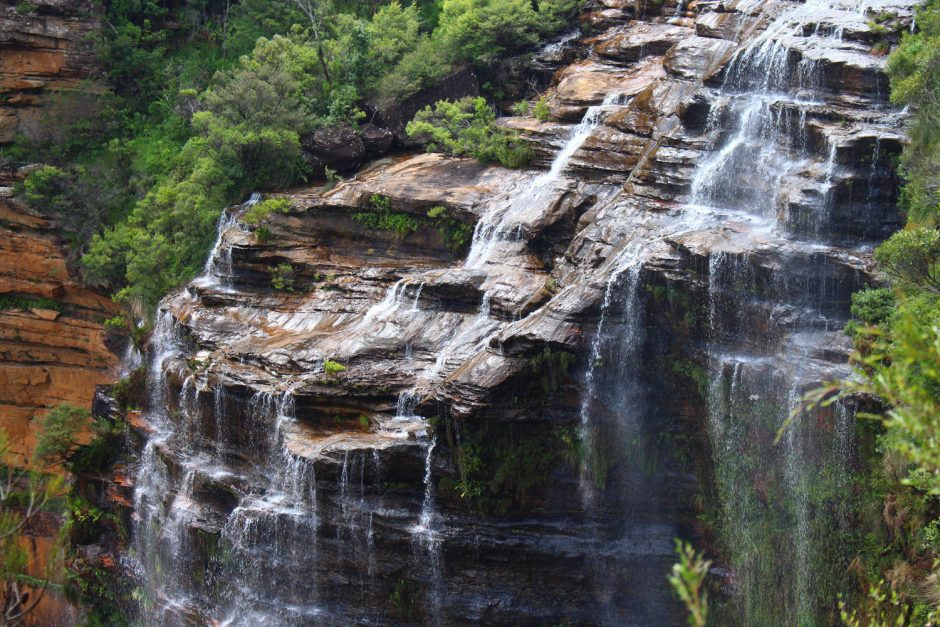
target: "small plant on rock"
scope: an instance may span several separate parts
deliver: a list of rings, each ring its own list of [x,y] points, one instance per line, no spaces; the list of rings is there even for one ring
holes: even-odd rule
[[[295,270],[289,263],[281,263],[272,272],[272,278],[271,280],[273,288],[279,291],[294,291],[295,277]]]
[[[551,112],[545,97],[541,97],[536,104],[533,110],[533,114],[538,120],[543,122],[548,121],[551,117]]]
[[[329,359],[324,361],[323,365],[323,369],[329,376],[333,377],[340,373],[347,371],[347,367],[340,363]]]

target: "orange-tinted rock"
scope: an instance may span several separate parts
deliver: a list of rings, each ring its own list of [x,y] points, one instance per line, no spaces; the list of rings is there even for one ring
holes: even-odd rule
[[[93,53],[93,35],[99,30],[99,22],[92,3],[87,0],[35,0],[29,3],[8,4],[0,9],[0,144],[12,141],[16,134],[35,121],[39,110],[48,100],[48,94],[57,91],[89,88],[82,83],[95,75],[96,65]]]
[[[103,320],[118,313],[118,307],[102,295],[79,285],[70,275],[62,249],[45,220],[26,211],[6,195],[0,196],[0,296],[53,299],[58,303],[58,311],[45,304],[23,309],[8,307],[0,309],[0,429],[6,430],[12,441],[12,450],[16,462],[26,464],[35,446],[37,430],[47,409],[63,403],[89,407],[96,385],[109,380],[116,358],[106,347]]]

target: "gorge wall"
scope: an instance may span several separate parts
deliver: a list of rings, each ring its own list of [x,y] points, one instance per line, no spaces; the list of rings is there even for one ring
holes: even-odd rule
[[[62,403],[88,408],[97,385],[113,379],[118,359],[106,345],[103,321],[119,313],[119,308],[102,294],[81,286],[68,267],[64,245],[46,219],[30,211],[12,197],[15,177],[0,178],[0,253],[4,262],[0,265],[0,427],[9,434],[15,461],[27,464],[35,445],[36,434],[47,410]]]
[[[656,5],[608,0],[582,19],[591,31],[544,50],[537,63],[563,63],[548,94],[553,119],[507,118],[539,154],[537,170],[517,171],[427,153],[378,160],[334,187],[294,190],[290,210],[253,227],[239,219],[256,197],[224,214],[203,276],[161,302],[151,343],[147,407],[130,415],[140,447],[125,491],[134,534],[123,564],[139,584],[146,623],[217,622],[224,624],[475,623],[680,624],[685,620],[666,583],[675,537],[689,539],[717,556],[723,597],[714,610],[725,624],[830,623],[852,523],[853,407],[845,402],[804,416],[773,442],[805,390],[845,372],[850,343],[842,334],[852,292],[871,282],[871,246],[900,226],[892,162],[902,147],[904,115],[888,104],[883,53],[913,16],[907,0],[740,0]]]
[[[97,67],[93,51],[93,35],[97,33],[100,26],[92,2],[85,0],[33,0],[21,2],[8,0],[0,4],[0,144],[12,141],[17,133],[41,132],[39,125],[39,111],[55,94],[82,88],[85,81],[93,76]]]

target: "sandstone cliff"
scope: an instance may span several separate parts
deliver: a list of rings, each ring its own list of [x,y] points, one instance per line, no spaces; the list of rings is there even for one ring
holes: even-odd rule
[[[85,80],[93,76],[96,67],[93,51],[93,35],[99,30],[99,23],[90,0],[35,0],[28,2],[8,2],[0,3],[0,143],[11,142],[17,132],[27,131],[36,121],[39,108],[57,92],[79,88]]]
[[[36,431],[47,409],[61,403],[89,406],[96,384],[106,381],[117,359],[106,347],[102,321],[118,313],[118,307],[103,295],[80,286],[71,275],[60,243],[52,233],[46,220],[28,211],[13,199],[11,187],[0,187],[0,344],[0,427],[9,433],[17,459],[25,463],[34,448]]]

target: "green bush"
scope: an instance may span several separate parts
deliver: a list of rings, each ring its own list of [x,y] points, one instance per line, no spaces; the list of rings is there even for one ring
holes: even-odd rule
[[[61,404],[50,410],[44,419],[41,434],[34,453],[36,459],[44,465],[48,466],[66,463],[79,447],[78,437],[91,423],[90,412],[86,409],[77,407],[67,404]]]
[[[540,97],[533,110],[533,115],[540,121],[548,121],[551,117],[551,113],[547,101],[545,97]]]
[[[292,207],[291,202],[285,198],[273,198],[271,199],[266,199],[253,205],[246,210],[242,217],[243,221],[250,225],[256,226],[267,220],[272,212],[283,213],[287,213]]]
[[[889,274],[899,287],[910,290],[925,290],[940,293],[940,237],[940,231],[932,227],[918,227],[905,229],[896,233],[876,250],[875,257],[881,270]]]
[[[61,312],[63,308],[62,304],[57,301],[43,297],[17,296],[6,294],[0,295],[0,311],[4,311],[14,309],[26,310],[35,308],[38,309],[47,309]]]
[[[311,14],[293,0],[245,0],[232,4],[163,3],[152,0],[114,0],[103,5],[105,27],[95,42],[107,86],[91,84],[47,108],[46,117],[32,137],[22,137],[3,154],[10,158],[46,161],[51,166],[32,174],[24,187],[29,203],[51,214],[71,239],[87,281],[113,289],[116,298],[149,313],[159,297],[199,273],[212,242],[219,211],[253,191],[284,187],[305,179],[299,135],[327,125],[355,125],[363,119],[363,95],[380,104],[405,98],[437,82],[465,62],[487,67],[509,52],[532,46],[540,37],[566,26],[566,17],[581,5],[578,1],[421,0],[415,4],[390,3],[310,2]],[[531,154],[515,135],[495,125],[495,115],[481,102],[469,105],[469,127],[434,138],[442,150],[515,167],[524,166]],[[385,226],[403,232],[415,226],[411,221],[379,215]],[[467,237],[461,225],[441,225],[457,247]],[[439,123],[430,112],[424,122]]]
[[[888,66],[891,82],[891,98],[897,105],[909,105],[914,113],[909,133],[910,141],[902,158],[902,172],[907,180],[902,194],[903,204],[913,220],[926,225],[936,225],[940,218],[940,153],[940,100],[937,95],[940,90],[940,0],[928,0],[916,11],[917,32],[905,34],[898,49],[891,55]]]
[[[852,294],[851,314],[856,319],[866,324],[875,325],[888,321],[894,313],[897,306],[897,301],[891,289],[881,288],[877,289],[871,288]]]
[[[272,272],[272,277],[271,281],[273,288],[279,291],[294,291],[295,277],[295,272],[292,266],[287,263],[281,263]]]
[[[332,377],[340,373],[347,371],[347,367],[338,362],[329,359],[324,361],[323,365],[323,369],[325,373]]]
[[[419,112],[405,129],[409,136],[426,144],[429,152],[439,151],[455,156],[471,156],[483,162],[498,163],[511,168],[523,167],[531,161],[532,150],[520,140],[518,134],[497,125],[495,113],[482,97],[461,99],[455,102],[444,100]]]

